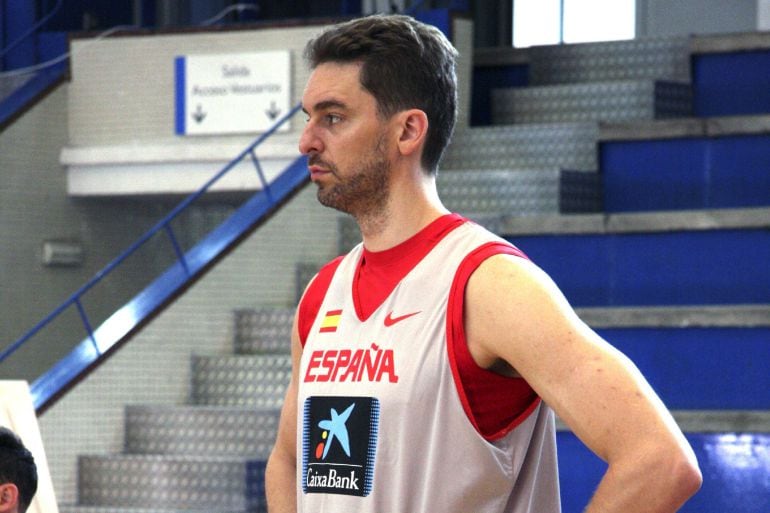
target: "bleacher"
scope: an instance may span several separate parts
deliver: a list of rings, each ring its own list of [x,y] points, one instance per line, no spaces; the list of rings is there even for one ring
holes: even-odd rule
[[[770,180],[766,122],[762,109],[730,119],[698,117],[709,107],[701,102],[696,109],[692,98],[702,98],[698,83],[683,80],[683,66],[699,62],[686,40],[678,39],[538,48],[525,58],[500,51],[483,54],[477,72],[502,63],[498,75],[533,77],[534,86],[488,88],[491,125],[458,130],[439,177],[439,188],[448,206],[493,229],[524,250],[555,279],[586,322],[635,361],[672,411],[697,453],[704,475],[704,487],[681,511],[764,513],[770,500],[767,484],[770,440],[770,309]],[[293,309],[261,307],[233,311],[233,352],[228,355],[193,355],[190,404],[170,407],[134,405],[126,408],[125,450],[123,454],[81,456],[77,504],[63,507],[62,512],[251,511],[262,508],[262,475],[290,367],[287,343]],[[605,467],[562,424],[558,435],[563,507],[566,513],[582,511]],[[339,250],[344,251],[357,241],[356,227],[348,218],[339,218]],[[316,268],[298,261],[298,291]]]
[[[478,50],[474,57],[471,126],[459,126],[439,173],[438,188],[448,207],[491,229],[522,249],[555,279],[582,318],[635,362],[671,410],[697,454],[704,476],[704,487],[681,511],[765,513],[770,506],[770,257],[770,38],[766,33],[725,36],[658,38],[606,43]],[[249,304],[232,310],[232,327],[220,335],[231,340],[228,352],[195,353],[179,365],[189,368],[189,400],[175,404],[125,404],[122,451],[82,453],[78,456],[76,490],[64,494],[77,499],[60,504],[61,513],[236,513],[264,511],[264,472],[290,370],[289,341],[293,307]],[[565,513],[582,511],[606,467],[560,422],[558,436],[563,508]],[[345,252],[360,239],[352,219],[339,217],[337,251]],[[295,261],[297,295],[323,262]]]

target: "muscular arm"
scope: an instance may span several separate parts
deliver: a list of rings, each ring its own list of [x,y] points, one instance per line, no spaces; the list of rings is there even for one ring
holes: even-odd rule
[[[268,509],[269,513],[296,513],[296,426],[297,404],[297,384],[299,363],[301,352],[296,315],[292,330],[292,375],[287,390],[281,414],[275,445],[267,463],[265,480]]]
[[[701,477],[693,452],[668,411],[632,362],[602,339],[579,319],[556,286],[540,269],[524,259],[499,254],[485,261],[471,277],[466,288],[465,315],[466,334],[471,353],[479,365],[490,368],[503,360],[515,369],[588,447],[608,464],[608,469],[586,511],[593,513],[674,512],[700,487]]]

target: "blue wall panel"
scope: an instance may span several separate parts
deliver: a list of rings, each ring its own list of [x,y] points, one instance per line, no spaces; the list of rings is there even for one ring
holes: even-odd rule
[[[604,205],[607,212],[620,212],[765,206],[770,205],[770,135],[764,134],[709,138],[695,138],[636,141],[604,142],[600,148],[600,166],[604,182]]]
[[[630,141],[606,142],[600,145],[600,171],[603,177],[604,205],[607,212],[624,212],[658,210],[693,209],[702,207],[706,200],[704,189],[706,170],[706,141],[698,139],[678,139],[674,140]]]
[[[492,108],[491,93],[493,88],[523,87],[527,85],[529,80],[529,65],[512,65],[510,66],[480,66],[475,68],[473,72],[472,83],[471,120],[472,126],[484,126],[492,124]]]
[[[715,116],[770,113],[770,50],[761,50],[736,53],[708,54],[696,55],[693,59],[693,69],[694,111],[697,116]]]
[[[0,70],[8,70],[26,67],[35,64],[35,37],[30,32],[35,23],[35,2],[14,0],[5,2],[0,6],[5,8],[3,19],[4,26],[0,31],[0,35],[5,39],[0,39]]]
[[[720,137],[710,141],[708,188],[708,207],[719,208],[742,206],[770,206],[770,135]],[[770,85],[767,90],[770,94]]]
[[[711,230],[703,231],[632,234],[540,236],[515,236],[509,238],[554,279],[574,306],[659,305],[765,303],[770,301],[770,230]]]
[[[770,409],[770,328],[624,328],[620,329],[598,329],[598,333],[630,358],[637,366],[669,408],[676,409]]]
[[[767,513],[770,502],[770,434],[724,434],[686,433],[687,437],[695,452],[704,476],[704,482],[700,491],[680,509],[680,513]],[[559,432],[557,436],[559,455],[561,490],[563,513],[581,513],[592,495],[606,468],[605,464],[588,450],[571,432]]]

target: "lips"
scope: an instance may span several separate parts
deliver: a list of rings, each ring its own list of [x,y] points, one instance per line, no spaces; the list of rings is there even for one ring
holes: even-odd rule
[[[331,173],[331,166],[321,161],[321,159],[317,156],[314,155],[310,157],[308,164],[308,168],[310,175],[311,179],[316,179],[328,174]]]
[[[327,169],[317,166],[309,166],[309,171],[311,179],[316,179],[326,175],[330,173],[331,172]]]

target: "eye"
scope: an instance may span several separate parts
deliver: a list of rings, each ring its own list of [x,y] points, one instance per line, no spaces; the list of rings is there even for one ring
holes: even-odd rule
[[[342,117],[336,114],[328,114],[324,117],[325,119],[327,124],[330,125],[334,125],[342,121]]]

